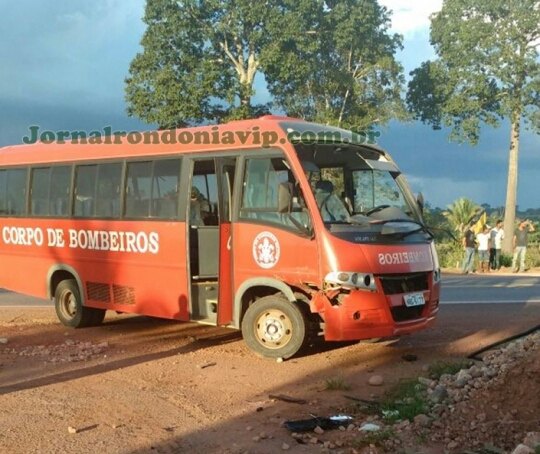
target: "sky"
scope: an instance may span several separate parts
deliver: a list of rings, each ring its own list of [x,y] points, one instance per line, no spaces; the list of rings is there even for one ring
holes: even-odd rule
[[[93,130],[111,126],[113,130],[144,130],[152,127],[135,118],[127,117],[124,96],[124,80],[128,73],[129,63],[140,49],[140,41],[145,28],[142,19],[145,0],[19,0],[0,0],[0,146],[20,143],[33,124],[49,130]],[[468,197],[478,203],[488,203],[494,207],[504,205],[505,199],[510,128],[506,122],[497,129],[484,127],[479,144],[475,147],[448,142],[448,131],[436,131],[418,122],[401,123],[393,121],[381,129],[380,144],[389,151],[407,176],[415,193],[421,191],[430,205],[443,208],[459,197]],[[392,30],[404,36],[404,48],[397,56],[407,74],[424,61],[435,57],[429,42],[429,15],[441,8],[442,0],[378,0],[392,11]],[[540,136],[524,130],[521,141],[518,203],[521,209],[540,207],[537,178],[540,173]],[[255,87],[257,101],[267,101],[269,96],[262,77],[257,77]]]

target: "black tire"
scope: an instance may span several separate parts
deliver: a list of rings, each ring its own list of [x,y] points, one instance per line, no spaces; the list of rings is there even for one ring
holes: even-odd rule
[[[259,355],[269,358],[290,358],[303,348],[308,339],[307,327],[308,323],[303,311],[297,305],[290,302],[283,296],[279,294],[264,297],[251,304],[247,310],[242,321],[242,333],[244,340],[250,349]]]
[[[92,326],[96,326],[102,323],[106,311],[103,309],[90,308],[82,305],[82,301],[77,283],[74,279],[60,281],[55,292],[55,308],[57,316],[62,324],[74,328],[79,328]]]

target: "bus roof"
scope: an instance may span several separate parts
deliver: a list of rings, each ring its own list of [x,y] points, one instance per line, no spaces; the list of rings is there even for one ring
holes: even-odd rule
[[[180,152],[206,152],[231,149],[242,149],[265,148],[307,138],[316,142],[325,142],[329,136],[336,142],[356,143],[354,133],[343,129],[307,122],[303,120],[284,116],[268,115],[255,119],[239,120],[217,125],[210,125],[178,129],[154,131],[130,131],[121,135],[113,135],[121,131],[66,131],[56,132],[48,131],[47,139],[54,137],[64,141],[40,142],[10,146],[0,148],[0,165],[9,165],[49,163],[146,156],[174,154]],[[382,149],[374,145],[362,143],[362,145],[384,154]],[[32,135],[42,137],[43,131],[39,131],[36,126],[36,131],[31,131]],[[79,137],[79,142],[71,143],[74,137]],[[29,134],[31,140],[35,138]]]

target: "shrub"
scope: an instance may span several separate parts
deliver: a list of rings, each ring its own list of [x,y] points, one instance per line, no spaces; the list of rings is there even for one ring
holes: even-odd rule
[[[526,261],[526,265],[528,268],[539,267],[540,265],[540,245],[538,244],[532,244],[527,247]]]
[[[464,251],[462,245],[457,242],[451,241],[453,242],[436,243],[436,247],[439,259],[440,266],[443,268],[455,268],[457,263],[460,267],[463,260]]]

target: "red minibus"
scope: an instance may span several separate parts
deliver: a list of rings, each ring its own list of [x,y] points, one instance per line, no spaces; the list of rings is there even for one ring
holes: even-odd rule
[[[414,332],[431,324],[439,308],[440,272],[432,235],[422,221],[421,208],[393,160],[385,151],[352,132],[285,117],[269,116],[211,126],[119,136],[80,138],[75,141],[13,146],[0,149],[0,286],[21,293],[54,299],[57,316],[63,324],[75,328],[100,325],[107,310],[239,328],[247,345],[261,356],[288,359],[318,335],[329,341],[381,338]]]

